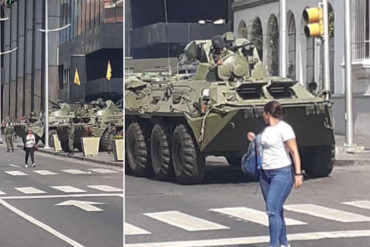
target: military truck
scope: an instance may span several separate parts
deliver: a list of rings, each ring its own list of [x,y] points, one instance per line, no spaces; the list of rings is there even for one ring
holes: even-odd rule
[[[324,177],[329,175],[333,168],[335,141],[333,131],[332,104],[329,99],[329,93],[324,91],[319,95],[313,95],[300,83],[291,79],[268,75],[255,47],[247,39],[235,39],[231,32],[209,40],[196,40],[189,43],[184,51],[187,58],[198,62],[195,78],[175,81],[145,82],[137,78],[131,78],[125,85],[125,99],[126,129],[125,140],[127,169],[135,176],[153,176],[161,180],[170,180],[174,178],[181,184],[201,183],[205,174],[205,156],[224,156],[232,166],[240,166],[240,158],[249,145],[245,134],[250,131],[257,133],[264,129],[265,124],[262,117],[264,104],[272,100],[278,100],[283,106],[283,119],[291,125],[295,131],[304,170],[311,177]]]
[[[60,139],[62,148],[65,152],[70,152],[72,148],[76,148],[81,151],[82,150],[81,141],[81,137],[100,137],[100,151],[110,151],[112,148],[114,135],[119,134],[123,135],[123,113],[110,99],[105,102],[99,99],[90,103],[86,114],[80,115],[76,112],[74,117],[69,120],[69,122],[57,127],[58,138]]]
[[[49,110],[49,143],[50,147],[54,147],[54,142],[53,135],[57,133],[56,129],[58,126],[69,122],[69,119],[73,117],[73,112],[70,105],[65,103],[55,103],[53,108]],[[21,137],[23,141],[26,135],[27,128],[31,128],[36,138],[37,143],[40,139],[44,143],[45,139],[44,132],[44,121],[42,117],[33,112],[32,112],[30,117],[23,123],[14,123],[14,128],[17,136]]]

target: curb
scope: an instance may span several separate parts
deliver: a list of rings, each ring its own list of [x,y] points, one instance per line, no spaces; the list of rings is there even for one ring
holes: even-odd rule
[[[342,167],[347,166],[360,166],[369,165],[370,163],[370,159],[368,160],[350,160],[346,159],[348,160],[335,160],[334,162],[334,166]]]
[[[102,160],[98,160],[91,158],[87,157],[83,157],[71,155],[66,153],[61,153],[45,150],[41,148],[39,148],[39,150],[37,152],[45,153],[46,154],[58,156],[77,160],[86,161],[99,164],[103,164],[113,166],[119,167],[123,167],[123,162],[115,162]],[[23,146],[21,145],[16,146],[22,148]]]

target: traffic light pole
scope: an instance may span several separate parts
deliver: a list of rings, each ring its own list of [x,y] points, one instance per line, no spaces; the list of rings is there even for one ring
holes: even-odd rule
[[[345,146],[351,148],[353,145],[353,107],[352,100],[353,102],[352,95],[352,62],[351,27],[351,5],[350,0],[345,0],[345,87],[346,111],[345,115],[346,127],[346,141]]]
[[[62,30],[69,27],[72,24],[69,24],[61,28],[59,28],[51,30],[48,29],[48,0],[45,0],[45,29],[40,29],[40,31],[45,33],[45,95],[44,104],[45,104],[44,111],[44,129],[45,127],[44,136],[45,141],[44,144],[44,149],[50,149],[49,142],[49,79],[48,68],[49,70],[48,53],[49,50],[48,45],[48,33],[51,32],[61,31]]]
[[[329,21],[328,4],[328,0],[323,0],[322,4],[323,6],[323,15],[324,33],[323,37],[324,53],[324,90],[329,91],[330,91],[330,58],[329,41],[330,43],[329,36]]]
[[[287,19],[286,4],[286,0],[280,0],[280,35],[279,33],[280,39],[280,77],[285,78],[287,77]]]

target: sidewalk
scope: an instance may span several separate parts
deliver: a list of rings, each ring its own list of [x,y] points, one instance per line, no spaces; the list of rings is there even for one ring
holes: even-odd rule
[[[336,151],[335,166],[352,165],[363,165],[370,164],[370,137],[360,136],[355,136],[353,141],[356,146],[362,146],[366,149],[362,152],[356,153],[348,153],[344,151],[345,136],[341,135],[337,135],[335,136],[336,146]]]

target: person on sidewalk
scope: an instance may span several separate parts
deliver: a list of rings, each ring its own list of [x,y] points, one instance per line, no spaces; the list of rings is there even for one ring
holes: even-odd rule
[[[31,128],[28,128],[27,131],[27,135],[25,139],[24,149],[26,153],[25,156],[25,166],[27,169],[28,165],[28,159],[31,155],[32,167],[35,167],[36,166],[34,160],[34,155],[36,142],[36,138]]]
[[[283,206],[293,187],[300,188],[303,182],[303,177],[301,171],[301,163],[295,135],[292,127],[281,119],[282,115],[282,108],[279,102],[275,101],[271,101],[264,106],[263,118],[266,125],[267,125],[261,134],[262,158],[262,168],[260,178],[260,185],[266,205],[266,209],[269,221],[270,247],[285,247],[289,246],[287,237],[286,228],[283,211]],[[248,132],[247,137],[249,141],[255,140],[256,136],[254,132]],[[290,157],[289,152],[293,160],[293,165]]]

